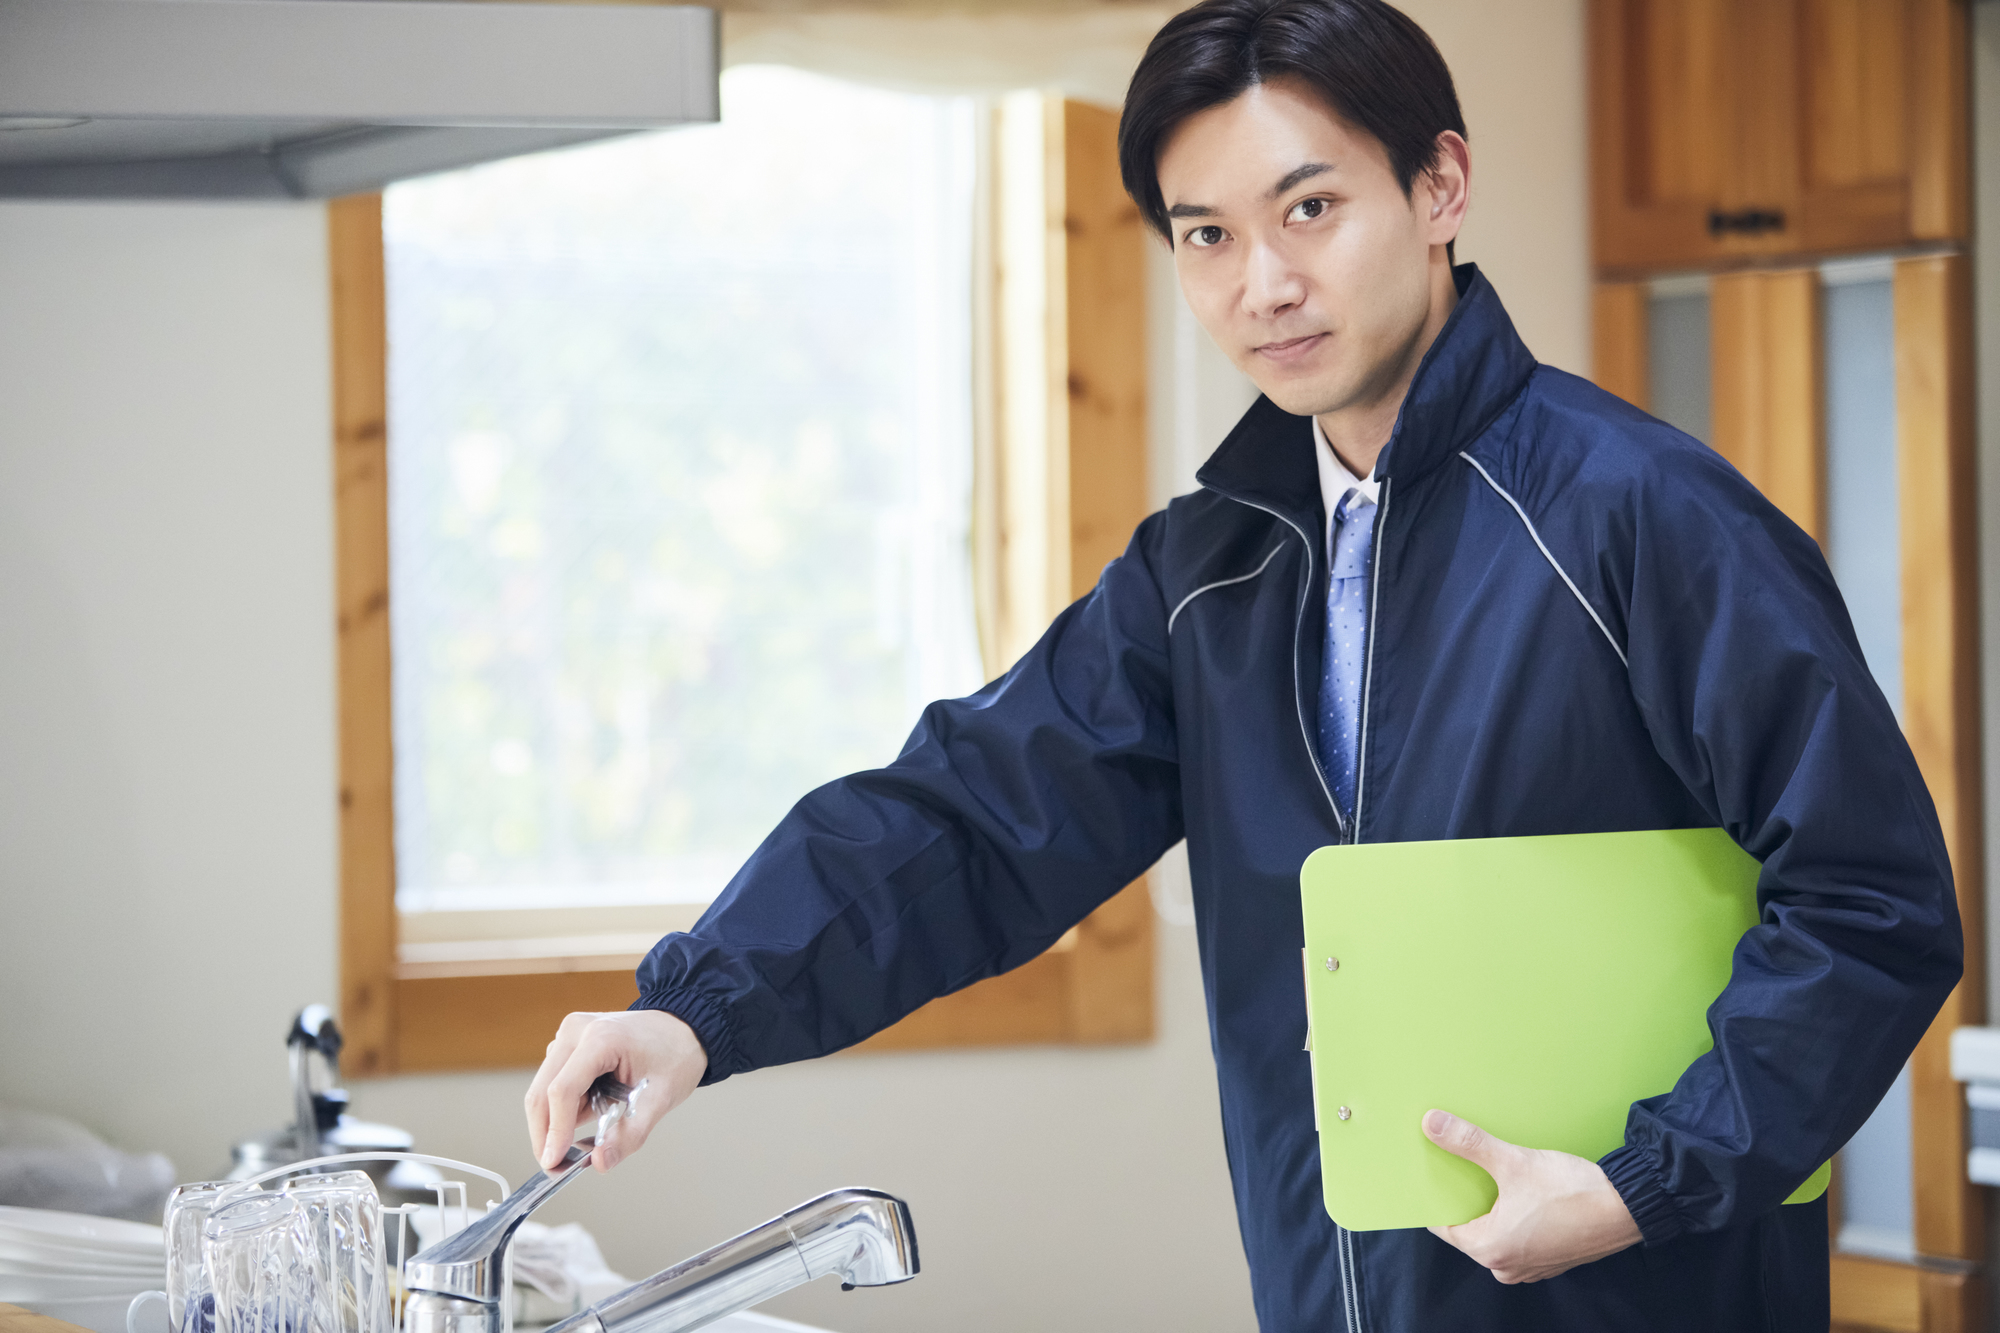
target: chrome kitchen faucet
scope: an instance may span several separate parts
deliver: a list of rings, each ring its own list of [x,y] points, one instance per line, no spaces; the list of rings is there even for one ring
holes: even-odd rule
[[[826,1193],[732,1239],[639,1282],[552,1327],[548,1333],[683,1333],[822,1277],[840,1276],[844,1289],[901,1283],[919,1272],[916,1240],[908,1208],[900,1199],[872,1189],[849,1188]]]
[[[919,1265],[914,1229],[906,1203],[879,1191],[850,1188],[821,1195],[760,1226],[641,1281],[554,1326],[549,1333],[679,1333],[752,1306],[811,1280],[838,1275],[846,1288],[898,1283],[918,1275]],[[405,1263],[403,1333],[507,1333],[507,1253],[515,1232],[531,1213],[569,1182],[589,1161],[598,1139],[586,1138],[576,1142],[554,1170],[539,1173],[475,1223],[416,1254]],[[592,1104],[605,1128],[629,1108],[630,1090],[605,1078],[592,1086]]]

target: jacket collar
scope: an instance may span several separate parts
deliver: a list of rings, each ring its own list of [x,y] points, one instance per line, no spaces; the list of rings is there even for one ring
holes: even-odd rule
[[[1419,365],[1375,472],[1378,479],[1408,481],[1424,474],[1472,443],[1520,392],[1537,364],[1518,336],[1495,291],[1473,263],[1453,270],[1460,300]],[[1322,521],[1310,418],[1288,414],[1261,396],[1196,474],[1203,487],[1283,516],[1303,528],[1315,518]]]

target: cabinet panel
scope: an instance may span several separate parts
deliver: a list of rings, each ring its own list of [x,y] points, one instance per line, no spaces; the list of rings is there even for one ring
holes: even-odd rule
[[[1797,246],[1823,253],[1899,244],[1911,240],[1910,191],[1912,68],[1909,46],[1915,0],[1799,0],[1797,41],[1800,132],[1789,168],[1796,174]]]
[[[1911,72],[1910,211],[1913,238],[1920,241],[1965,241],[1971,237],[1970,79],[1967,5],[1964,0],[1913,0],[1908,58]]]
[[[1797,0],[1593,0],[1591,16],[1593,144],[1597,262],[1604,268],[1670,267],[1782,251],[1789,243],[1774,224],[1789,204],[1784,168],[1796,143],[1796,63],[1787,54]]]
[[[1731,24],[1723,34],[1731,76],[1728,116],[1719,150],[1728,164],[1719,211],[1735,217],[1740,249],[1765,254],[1795,248],[1797,165],[1802,131],[1801,70],[1798,53],[1801,9],[1811,0],[1742,0],[1729,6]],[[1760,226],[1748,221],[1751,214],[1764,214],[1770,221]]]
[[[1697,111],[1703,79],[1712,77],[1714,42],[1691,42],[1701,56],[1675,56],[1690,47],[1690,26],[1668,26],[1668,39],[1655,46],[1647,35],[1673,8],[1615,0],[1591,0],[1590,5],[1590,190],[1592,249],[1601,269],[1701,261],[1709,252],[1703,239],[1704,198],[1713,181],[1693,174],[1712,169],[1714,134]],[[1718,6],[1698,0],[1695,7],[1707,17],[1718,13]]]
[[[1907,175],[1905,73],[1908,0],[1807,0],[1802,8],[1803,64],[1806,71],[1804,164],[1808,187],[1850,187],[1864,184],[1900,182]]]
[[[1641,206],[1665,203],[1710,204],[1725,191],[1724,164],[1719,148],[1725,140],[1729,86],[1725,40],[1729,17],[1726,0],[1688,0],[1684,3],[1629,3],[1628,94],[1632,119],[1630,139],[1635,149],[1626,185],[1632,202]]]
[[[1591,60],[1595,237],[1597,266],[1613,273],[1718,265],[1754,256],[1829,255],[1965,237],[1968,228],[1965,0],[1591,0]]]

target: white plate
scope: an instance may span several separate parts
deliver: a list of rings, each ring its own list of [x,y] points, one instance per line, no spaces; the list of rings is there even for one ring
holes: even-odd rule
[[[98,1276],[103,1277],[129,1276],[145,1278],[164,1272],[164,1258],[125,1257],[112,1255],[72,1254],[55,1254],[0,1242],[0,1275]]]
[[[96,1333],[126,1333],[126,1314],[131,1297],[59,1301],[28,1301],[14,1302],[31,1311],[81,1326]]]
[[[128,1300],[140,1291],[163,1285],[163,1272],[155,1281],[131,1276],[107,1277],[82,1277],[39,1275],[0,1275],[0,1302],[22,1304],[39,1301],[64,1301],[106,1299],[122,1296]]]
[[[164,1253],[163,1230],[158,1226],[81,1214],[0,1205],[0,1238],[32,1243],[37,1241],[62,1245],[67,1247],[117,1251],[123,1253]]]
[[[0,1268],[75,1271],[145,1271],[164,1266],[164,1250],[142,1251],[76,1247],[40,1240],[26,1241],[0,1235]]]

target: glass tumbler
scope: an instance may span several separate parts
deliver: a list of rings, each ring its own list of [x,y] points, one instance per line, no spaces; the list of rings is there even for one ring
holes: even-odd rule
[[[323,1283],[328,1304],[325,1313],[329,1333],[394,1333],[386,1274],[382,1208],[373,1180],[364,1172],[358,1170],[296,1177],[288,1180],[282,1190],[305,1208],[317,1274]]]
[[[170,1333],[213,1333],[213,1299],[202,1257],[202,1228],[214,1206],[218,1194],[232,1182],[210,1181],[179,1185],[166,1203],[163,1225],[166,1254],[165,1288]]]
[[[307,1211],[298,1200],[280,1193],[259,1192],[224,1202],[212,1211],[203,1228],[203,1256],[214,1295],[214,1333],[330,1333],[325,1316],[326,1290],[316,1274]]]

